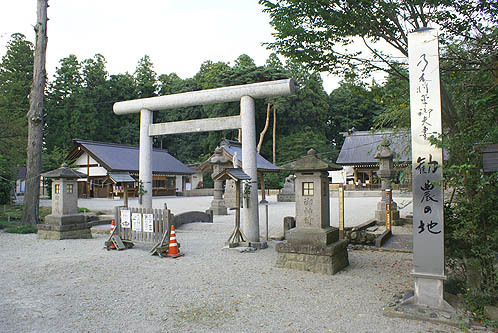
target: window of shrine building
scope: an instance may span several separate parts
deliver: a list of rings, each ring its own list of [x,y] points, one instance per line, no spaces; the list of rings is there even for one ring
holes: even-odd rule
[[[314,194],[314,183],[312,182],[303,182],[302,185],[302,195],[305,196],[313,196]]]
[[[55,192],[56,194],[60,193],[60,184],[55,184]]]
[[[73,193],[73,186],[75,185],[71,184],[67,184],[67,193]]]

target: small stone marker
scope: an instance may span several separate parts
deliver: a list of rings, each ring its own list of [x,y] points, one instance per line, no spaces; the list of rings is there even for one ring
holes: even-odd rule
[[[56,239],[58,240],[65,239],[92,238],[89,224],[86,221],[85,215],[78,213],[77,200],[78,191],[77,178],[86,178],[86,175],[67,167],[67,164],[63,164],[61,168],[44,173],[41,175],[47,178],[52,178],[52,213],[45,217],[45,223],[37,225],[39,239]]]
[[[338,229],[330,226],[330,209],[328,175],[328,171],[343,169],[340,166],[323,161],[317,158],[315,149],[311,149],[306,156],[296,161],[283,166],[282,169],[295,171],[296,199],[296,227],[287,231],[285,235],[287,241],[276,245],[277,257],[277,266],[328,274],[334,274],[349,265],[347,250],[347,242],[339,239]]]

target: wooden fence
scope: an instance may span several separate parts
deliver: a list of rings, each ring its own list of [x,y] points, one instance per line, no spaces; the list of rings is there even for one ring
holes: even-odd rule
[[[169,234],[173,218],[173,217],[169,209],[151,209],[137,208],[115,207],[115,215],[116,233],[122,239],[134,242],[148,244],[155,244],[161,241],[165,231],[169,233],[166,239],[166,243],[169,238]]]

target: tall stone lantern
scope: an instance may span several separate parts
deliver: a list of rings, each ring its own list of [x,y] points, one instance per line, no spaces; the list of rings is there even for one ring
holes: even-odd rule
[[[214,180],[214,189],[213,198],[210,209],[212,210],[214,215],[227,215],[227,208],[224,202],[223,197],[223,180]],[[224,170],[223,165],[229,162],[229,159],[222,155],[222,147],[217,147],[215,150],[214,155],[210,158],[209,162],[212,166],[212,178],[214,179],[216,175],[220,174],[220,172]]]
[[[386,206],[385,189],[392,189],[392,181],[394,177],[394,173],[393,154],[389,147],[390,143],[386,140],[383,140],[381,144],[381,150],[374,157],[379,160],[379,169],[377,174],[381,180],[381,200],[378,202],[376,211],[375,212],[375,220],[382,224],[386,222]],[[391,208],[391,215],[392,223],[395,225],[400,223],[400,214],[396,202],[392,201]]]
[[[330,274],[334,274],[348,265],[347,242],[343,240],[339,240],[338,229],[330,226],[330,201],[328,175],[328,171],[341,170],[343,167],[318,159],[314,149],[310,149],[305,157],[281,167],[285,170],[291,170],[295,172],[296,227],[286,232],[286,242],[280,243],[276,245],[277,257],[277,266]]]
[[[92,238],[89,224],[86,221],[85,215],[78,213],[78,209],[77,205],[78,195],[77,178],[86,178],[86,174],[73,170],[66,165],[68,164],[63,164],[61,168],[47,172],[41,175],[52,180],[52,213],[46,216],[44,224],[37,225],[38,229],[38,238],[43,239],[59,239]]]

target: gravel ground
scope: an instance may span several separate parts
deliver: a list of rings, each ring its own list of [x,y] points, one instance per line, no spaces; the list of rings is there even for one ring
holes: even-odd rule
[[[236,250],[222,249],[233,228],[233,215],[215,218],[214,224],[195,223],[182,226],[176,233],[185,256],[177,259],[160,258],[149,254],[150,246],[140,245],[125,251],[106,251],[103,247],[106,236],[96,234],[92,240],[38,240],[35,235],[17,235],[0,232],[0,332],[279,332],[454,332],[459,330],[445,325],[384,317],[382,311],[396,293],[414,288],[410,274],[412,254],[402,253],[349,250],[350,267],[333,276],[279,268],[275,267],[275,241],[270,241],[268,249],[242,253]]]

